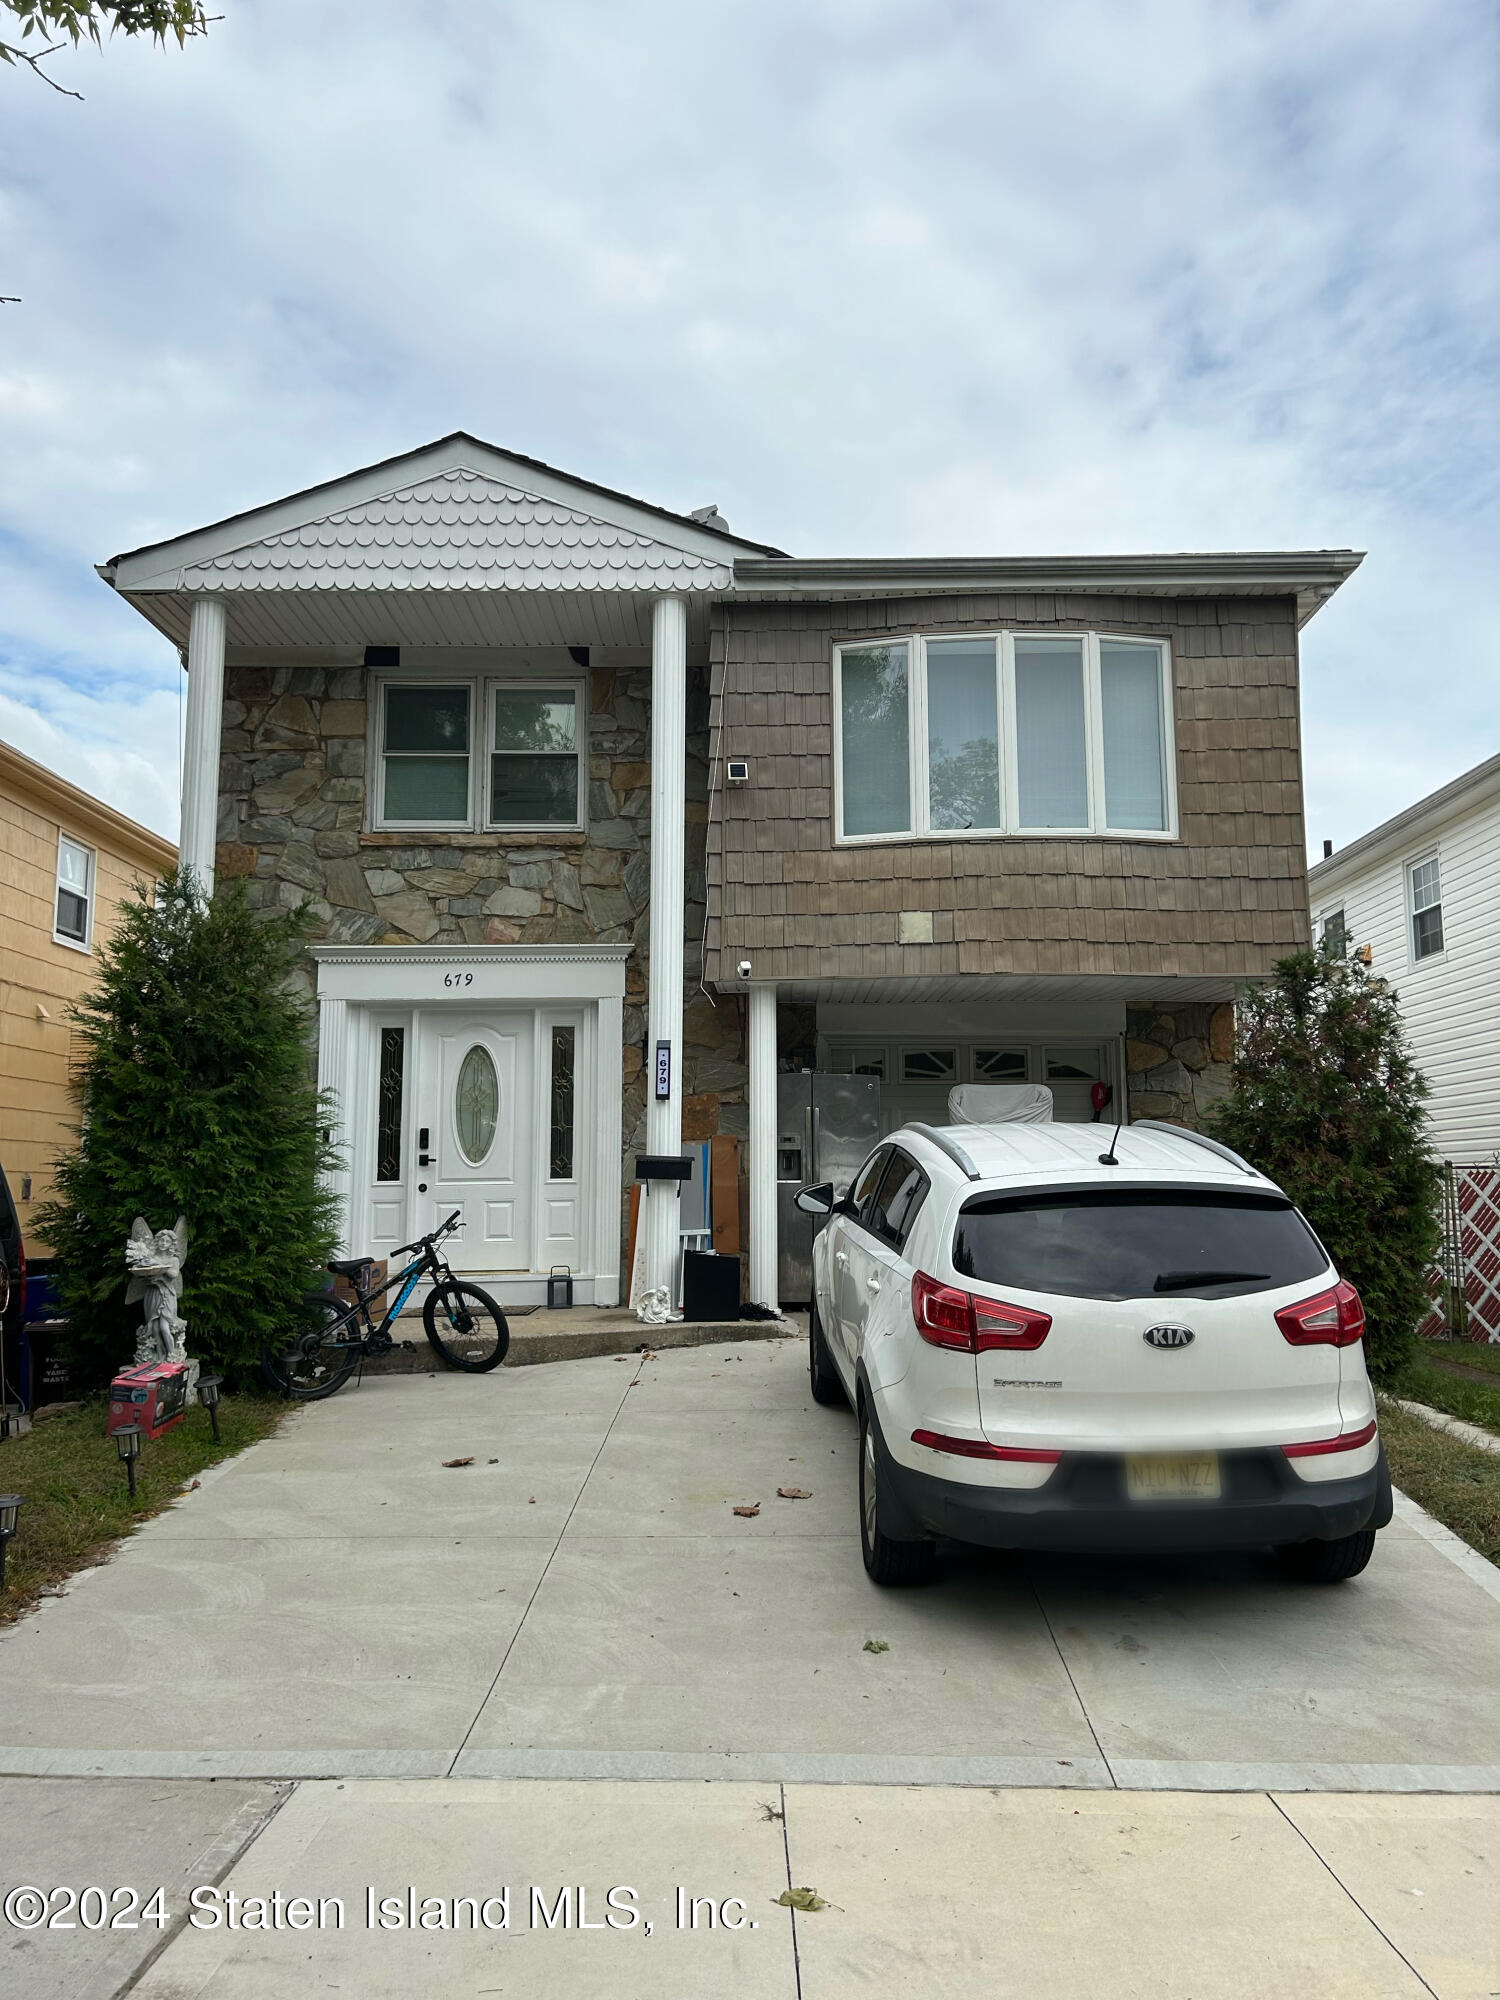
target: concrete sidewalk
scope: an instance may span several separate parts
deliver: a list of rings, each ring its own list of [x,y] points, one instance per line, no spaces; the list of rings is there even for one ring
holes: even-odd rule
[[[855,1529],[853,1418],[811,1404],[800,1342],[756,1342],[467,1378],[448,1374],[376,1380],[298,1413],[0,1640],[0,1770],[19,1775],[688,1779],[1190,1790],[1500,1791],[1500,1575],[1412,1511],[1383,1534],[1370,1570],[1349,1585],[1319,1589],[1287,1581],[1266,1554],[1136,1560],[952,1555],[932,1588],[882,1593],[862,1573]]]
[[[930,2000],[1210,2000],[1315,1995],[1321,2000],[1485,2000],[1500,1984],[1493,1858],[1500,1849],[1500,1801],[1490,1798],[1041,1791],[800,1785],[458,1781],[302,1783],[285,1803],[212,1785],[9,1780],[0,1795],[8,1829],[7,1875],[35,1883],[169,1880],[172,1931],[101,1938],[87,1931],[0,1934],[0,1992],[9,2000],[101,2000],[156,1950],[134,1991],[153,2000],[245,2000],[333,1992],[374,2000],[543,1992],[552,2000],[700,2000],[704,1994],[812,2000],[894,1993]],[[56,1838],[68,1792],[95,1796],[91,1838]],[[218,1805],[228,1830],[184,1870],[182,1856]],[[828,1907],[796,1914],[774,1899],[806,1884]],[[253,1815],[260,1830],[237,1861],[227,1847]],[[121,1794],[150,1792],[149,1812]],[[194,1887],[196,1928],[184,1921]]]

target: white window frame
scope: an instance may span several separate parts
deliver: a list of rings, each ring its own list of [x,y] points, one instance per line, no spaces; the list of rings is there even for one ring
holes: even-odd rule
[[[1414,971],[1443,961],[1447,956],[1448,934],[1443,893],[1442,864],[1439,850],[1434,846],[1404,863],[1403,869],[1406,922],[1406,943],[1408,962]],[[1414,897],[1413,879],[1415,871],[1428,863],[1434,864],[1437,870],[1437,901],[1423,908],[1437,908],[1444,942],[1439,950],[1419,956],[1416,949],[1415,920],[1418,913]]]
[[[54,942],[69,949],[91,955],[95,913],[97,869],[97,850],[59,830],[54,891],[54,919],[52,934]],[[66,885],[70,893],[78,893],[62,881],[62,860],[64,847],[71,848],[85,857],[85,889],[84,894],[86,909],[83,940],[61,932],[59,920],[60,898]]]
[[[370,676],[370,747],[367,759],[370,830],[409,832],[413,834],[474,831],[476,824],[475,737],[483,726],[484,714],[479,681],[470,674],[395,669]],[[428,819],[412,820],[386,816],[384,791],[386,771],[385,730],[385,700],[388,689],[462,687],[469,691],[468,808],[466,817],[447,820]]]
[[[523,672],[455,672],[434,666],[382,670],[370,674],[367,743],[367,827],[371,832],[430,833],[545,833],[563,835],[586,830],[588,811],[588,678],[575,669],[552,674],[529,667]],[[573,821],[496,821],[489,816],[490,772],[497,690],[564,689],[572,691],[576,697],[578,780],[578,811]],[[385,757],[384,737],[385,695],[388,688],[465,687],[469,693],[468,807],[465,818],[448,820],[410,820],[388,817],[384,809]]]
[[[485,831],[563,833],[582,831],[586,827],[588,803],[588,727],[586,678],[575,673],[541,676],[529,673],[525,676],[489,676],[485,682],[484,768],[480,775],[482,823]],[[565,688],[575,695],[575,716],[577,779],[577,810],[573,821],[496,821],[489,816],[490,787],[490,761],[494,755],[494,731],[496,698],[499,692],[539,691]]]
[[[993,631],[892,634],[842,642],[834,647],[832,738],[836,845],[862,845],[911,840],[1100,839],[1162,842],[1179,840],[1173,667],[1170,641],[1163,636],[1105,631],[1064,631],[1006,628]],[[956,639],[996,643],[1000,826],[992,828],[948,829],[931,827],[928,772],[927,644]],[[1020,823],[1015,681],[1015,640],[1054,638],[1081,641],[1083,658],[1086,777],[1089,823],[1070,827],[1029,827]],[[908,651],[908,827],[863,835],[845,833],[843,812],[842,663],[844,652],[904,644]],[[1101,642],[1150,646],[1157,650],[1160,670],[1165,825],[1162,829],[1114,828],[1107,822],[1101,684]]]

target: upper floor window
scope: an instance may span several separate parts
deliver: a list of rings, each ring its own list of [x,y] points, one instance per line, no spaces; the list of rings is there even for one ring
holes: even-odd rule
[[[1413,960],[1420,960],[1443,953],[1444,940],[1439,863],[1436,854],[1408,866],[1407,876]]]
[[[87,949],[91,941],[96,856],[94,851],[62,835],[59,840],[55,904],[54,939]]]
[[[835,649],[836,776],[838,833],[843,840],[1031,833],[1172,835],[1175,821],[1168,649],[1165,643],[1103,636],[1004,633],[960,638],[915,638]]]
[[[510,680],[436,682],[382,681],[374,708],[377,734],[374,824],[388,828],[559,830],[581,827],[585,791],[582,770],[585,740],[582,683],[554,685]]]
[[[1322,916],[1319,926],[1319,946],[1322,952],[1331,957],[1344,957],[1347,951],[1348,935],[1344,909],[1340,907]]]

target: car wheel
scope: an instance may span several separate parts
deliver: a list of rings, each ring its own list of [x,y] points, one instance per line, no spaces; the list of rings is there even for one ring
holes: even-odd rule
[[[1312,1541],[1278,1547],[1276,1554],[1287,1572],[1300,1580],[1321,1583],[1335,1583],[1350,1579],[1363,1571],[1371,1558],[1375,1543],[1375,1530],[1365,1530],[1328,1541]]]
[[[894,1540],[882,1531],[881,1482],[874,1441],[874,1430],[867,1409],[860,1407],[859,1501],[861,1545],[865,1569],[873,1581],[882,1585],[905,1585],[929,1580],[933,1572],[936,1551],[931,1540]]]
[[[811,1393],[815,1402],[825,1406],[836,1406],[846,1401],[844,1389],[829,1351],[821,1323],[815,1296],[809,1306],[809,1368]]]

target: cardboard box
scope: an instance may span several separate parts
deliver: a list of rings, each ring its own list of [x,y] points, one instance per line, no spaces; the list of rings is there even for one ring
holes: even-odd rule
[[[188,1369],[184,1362],[160,1362],[132,1368],[117,1375],[111,1383],[106,1436],[130,1425],[139,1425],[146,1440],[157,1438],[184,1420],[187,1399]]]

